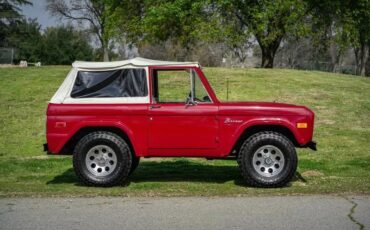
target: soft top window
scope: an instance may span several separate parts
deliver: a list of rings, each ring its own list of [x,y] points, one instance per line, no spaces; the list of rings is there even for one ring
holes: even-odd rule
[[[71,94],[71,98],[87,98],[122,97],[143,97],[148,95],[147,82],[146,77],[146,73],[145,69],[132,68],[130,69],[124,69],[108,71],[79,71],[76,78]]]

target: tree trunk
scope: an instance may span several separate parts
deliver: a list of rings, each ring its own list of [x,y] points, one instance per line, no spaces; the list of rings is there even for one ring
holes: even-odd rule
[[[333,67],[332,72],[336,73],[340,73],[342,70],[341,65],[342,67],[342,61],[343,63],[342,58],[343,60],[341,53],[337,53],[339,54],[337,55],[333,64]]]
[[[369,56],[369,45],[367,44],[362,44],[361,47],[360,65],[360,70],[359,72],[360,76],[366,76],[366,66]]]
[[[366,44],[361,44],[360,47],[354,49],[356,60],[356,75],[365,76],[366,76],[366,66],[369,59],[369,52],[370,54],[369,44],[368,44],[364,43]]]
[[[368,77],[370,77],[370,49],[369,47],[368,57],[365,69],[366,73],[364,74]]]
[[[110,61],[109,58],[109,52],[107,47],[103,47],[103,61],[106,62]]]
[[[104,36],[103,34],[99,36],[100,43],[102,51],[103,59],[104,62],[108,62],[110,61],[109,58],[109,51],[108,47],[109,43],[109,39],[106,39],[102,36]],[[102,27],[102,31],[104,31],[104,27]]]
[[[274,57],[272,53],[267,51],[262,51],[262,60],[261,67],[264,68],[273,68],[273,65]]]
[[[274,60],[276,52],[277,49],[275,49],[272,47],[261,47],[262,53],[262,60],[261,67],[264,68],[273,68],[274,64]]]
[[[359,75],[360,64],[358,63],[360,63],[359,58],[360,60],[360,49],[356,47],[354,47],[355,61],[355,75]]]
[[[273,68],[275,55],[280,45],[280,43],[282,39],[282,37],[280,37],[278,38],[266,45],[261,42],[262,41],[257,35],[256,37],[262,52],[262,60],[261,67],[264,68]]]
[[[338,47],[334,42],[331,42],[329,49],[329,51],[331,59],[331,71],[335,73],[341,72],[340,71],[341,61],[342,60],[341,55],[342,57],[341,52]]]

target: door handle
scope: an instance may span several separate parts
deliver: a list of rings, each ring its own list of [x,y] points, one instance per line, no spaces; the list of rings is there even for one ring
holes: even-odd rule
[[[150,108],[151,109],[161,108],[161,106],[159,105],[151,105]]]

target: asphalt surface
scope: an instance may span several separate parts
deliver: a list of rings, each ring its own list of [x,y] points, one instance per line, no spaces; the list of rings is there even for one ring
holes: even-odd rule
[[[108,197],[88,198],[6,198],[0,199],[0,229],[125,229],[174,229],[178,230],[185,229],[290,229],[370,229],[370,196],[352,196],[348,197],[334,196],[278,196],[272,197],[210,198],[112,198]]]

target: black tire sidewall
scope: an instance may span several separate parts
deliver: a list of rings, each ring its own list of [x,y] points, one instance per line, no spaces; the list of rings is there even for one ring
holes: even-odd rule
[[[131,154],[128,148],[123,148],[123,146],[127,146],[126,142],[122,138],[117,139],[117,136],[112,136],[117,140],[113,141],[107,138],[99,137],[87,138],[87,140],[81,140],[81,145],[76,148],[76,152],[74,154],[74,169],[79,171],[80,176],[84,177],[84,181],[88,181],[88,184],[96,185],[109,186],[117,183],[119,178],[126,177],[122,175],[126,175],[127,176],[131,167]],[[87,154],[90,149],[98,145],[105,145],[113,149],[116,155],[117,159],[117,163],[116,167],[113,172],[108,175],[104,176],[96,176],[91,173],[87,168],[85,163]],[[114,142],[121,142],[122,147]]]
[[[132,162],[129,174],[131,175],[137,168],[140,162],[140,157],[133,157],[132,160]]]
[[[275,187],[273,185],[279,186],[283,183],[285,183],[287,179],[290,179],[296,170],[297,164],[297,156],[293,144],[288,140],[286,140],[279,135],[279,138],[266,136],[265,138],[261,138],[257,140],[251,140],[249,143],[247,142],[243,152],[242,160],[242,164],[243,169],[247,175],[255,181],[257,185],[270,187],[269,186]],[[265,177],[259,174],[255,169],[253,165],[253,157],[255,152],[261,147],[267,145],[271,145],[277,147],[282,153],[284,157],[285,162],[283,168],[280,173],[274,176],[270,177]]]

